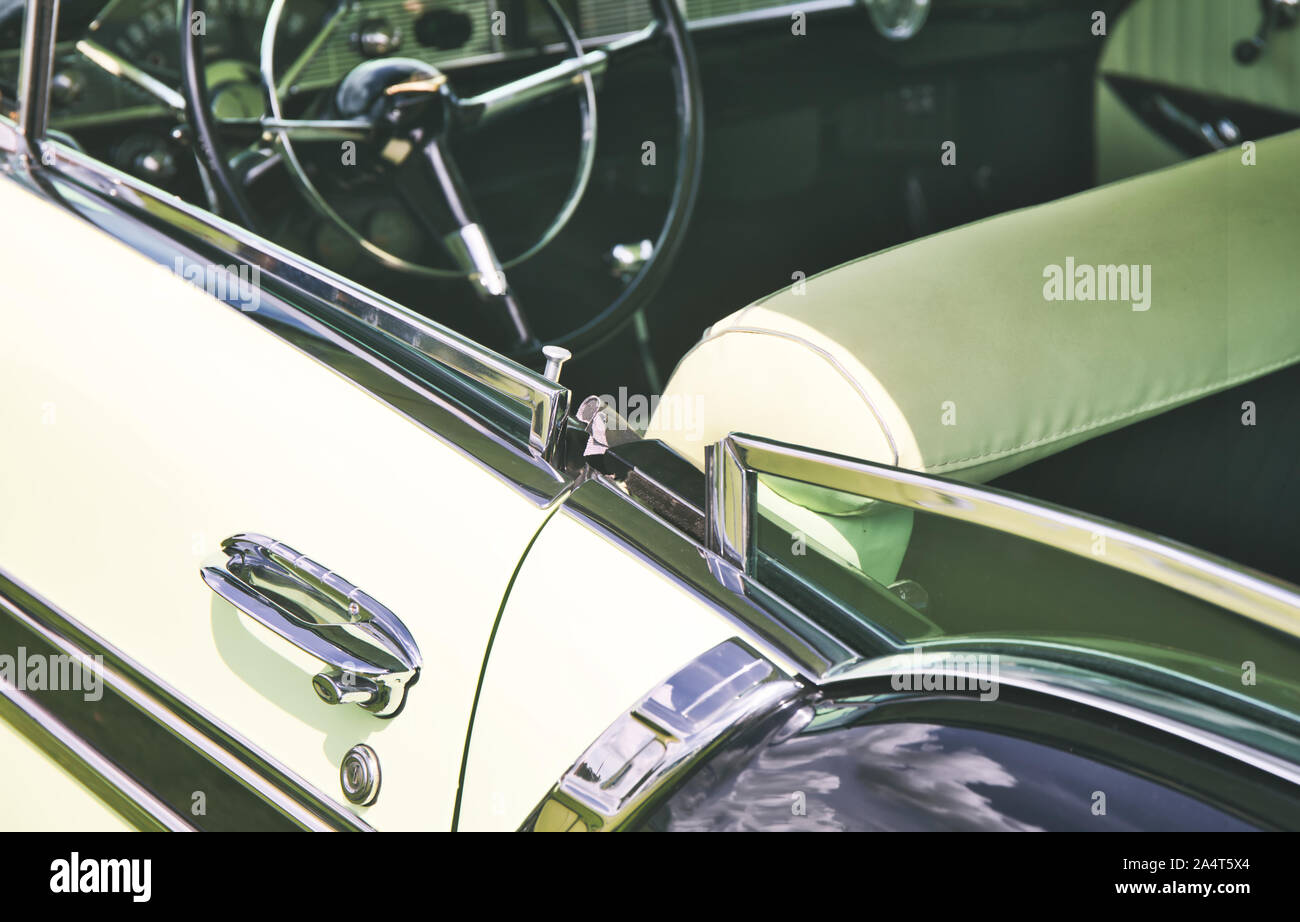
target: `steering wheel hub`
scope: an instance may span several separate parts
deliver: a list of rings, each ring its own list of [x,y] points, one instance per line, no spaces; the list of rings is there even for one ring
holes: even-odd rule
[[[335,107],[342,118],[368,118],[380,132],[394,133],[417,122],[429,134],[440,134],[447,125],[453,102],[446,76],[434,66],[412,58],[393,57],[367,61],[353,68],[340,83],[335,94]]]

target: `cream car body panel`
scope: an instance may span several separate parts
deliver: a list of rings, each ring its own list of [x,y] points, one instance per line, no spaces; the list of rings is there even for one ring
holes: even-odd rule
[[[9,444],[23,446],[0,457],[0,560],[9,572],[340,803],[339,762],[351,746],[365,741],[378,752],[383,770],[382,795],[373,807],[358,810],[371,825],[387,828],[448,828],[471,704],[492,624],[515,566],[547,513],[499,478],[240,314],[86,223],[7,181],[0,182],[0,212],[24,233],[9,243],[9,265],[26,267],[6,279],[0,361],[9,398],[0,405],[0,428]],[[217,598],[199,577],[199,566],[228,535],[250,531],[266,533],[335,570],[397,613],[421,647],[425,669],[402,714],[384,721],[350,704],[327,706],[311,689],[315,661]]]
[[[661,571],[645,563],[569,513],[553,515],[532,546],[512,586],[487,664],[468,750],[458,829],[493,831],[515,830],[566,770],[616,716],[668,676],[710,648],[731,637],[742,635],[770,658],[794,671],[778,651],[765,647]]]

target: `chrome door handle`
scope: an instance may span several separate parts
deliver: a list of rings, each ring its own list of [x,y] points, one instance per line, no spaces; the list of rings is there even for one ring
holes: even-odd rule
[[[384,719],[394,717],[404,706],[407,690],[417,682],[423,661],[413,637],[394,613],[350,582],[280,542],[259,534],[238,534],[221,541],[221,553],[199,571],[210,588],[241,611],[332,668],[313,677],[312,686],[319,696],[329,704],[354,703]]]

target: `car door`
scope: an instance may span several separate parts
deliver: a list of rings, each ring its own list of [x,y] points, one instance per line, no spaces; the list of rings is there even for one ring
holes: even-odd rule
[[[249,788],[293,827],[447,828],[450,824],[472,702],[492,626],[513,572],[565,482],[545,460],[545,433],[563,414],[567,393],[541,376],[499,358],[215,218],[113,171],[67,147],[51,145],[44,163],[28,156],[14,124],[1,125],[0,209],[7,226],[1,324],[0,600],[11,646],[47,644],[71,655],[101,656],[108,695],[69,706],[6,687],[10,722],[15,705],[62,742],[62,761],[127,803],[150,801],[165,825],[227,828],[252,822],[232,802]],[[347,700],[329,705],[318,692],[322,662],[310,640],[381,609],[406,628],[423,664],[397,716],[382,717]],[[291,630],[213,591],[200,569],[211,565],[228,580],[238,558],[222,551],[223,540],[243,533],[267,552],[252,601],[307,599],[337,621],[326,630]],[[379,796],[371,807],[350,804],[340,788],[340,766],[360,743],[378,760]],[[157,750],[123,737],[128,727],[183,739],[200,772],[162,779]],[[252,263],[260,275],[240,300],[239,279]],[[208,293],[214,278],[231,280],[224,299]]]
[[[1286,0],[1133,0],[1106,28],[1107,38],[1098,66],[1096,97],[1097,182],[1107,182],[1159,168],[1224,147],[1235,147],[1300,126],[1300,41],[1296,5]]]

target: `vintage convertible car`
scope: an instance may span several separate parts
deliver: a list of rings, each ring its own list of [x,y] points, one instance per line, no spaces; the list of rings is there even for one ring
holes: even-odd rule
[[[3,829],[1300,829],[1300,259],[1300,38],[1292,0],[67,0],[0,0],[0,729]]]

